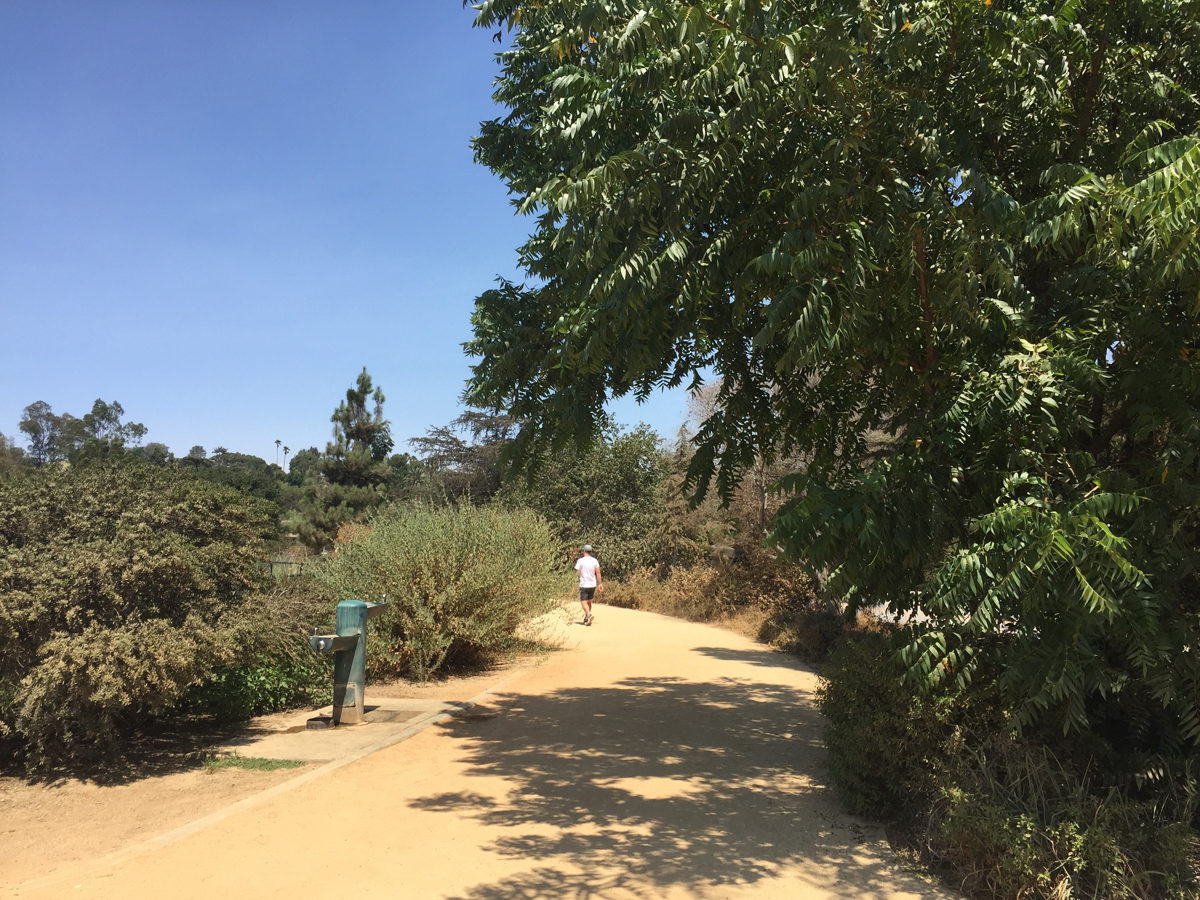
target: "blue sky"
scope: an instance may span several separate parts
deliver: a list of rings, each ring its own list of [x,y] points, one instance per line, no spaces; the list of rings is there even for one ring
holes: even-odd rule
[[[501,275],[516,279],[515,252],[531,222],[514,216],[501,183],[471,159],[469,141],[480,121],[500,114],[490,98],[497,46],[456,0],[428,2],[58,2],[3,0],[0,17],[0,431],[13,437],[24,405],[43,399],[57,411],[83,415],[97,397],[122,402],[129,417],[180,455],[197,443],[275,458],[276,437],[294,449],[325,444],[331,412],[364,364],[384,389],[395,436],[403,440],[454,418],[469,362],[462,354],[473,298]],[[682,421],[685,398],[680,390],[638,406],[628,399],[613,409],[621,422],[645,421],[669,436]]]

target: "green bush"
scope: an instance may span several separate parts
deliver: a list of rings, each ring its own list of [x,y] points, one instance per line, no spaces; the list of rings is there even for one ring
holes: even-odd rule
[[[93,748],[112,748],[121,732],[145,717],[166,711],[194,684],[222,666],[236,665],[262,651],[254,618],[272,604],[260,593],[266,586],[258,558],[272,530],[268,503],[164,468],[92,466],[46,468],[0,483],[0,734],[18,736],[35,759]]]
[[[905,682],[893,634],[868,633],[833,650],[819,702],[827,721],[828,768],[850,811],[895,822],[927,860],[969,896],[999,900],[1030,897],[1115,899],[1194,897],[1198,842],[1190,823],[1196,811],[1195,781],[1188,781],[1171,801],[1163,790],[1153,799],[1138,797],[1113,782],[1092,757],[1071,756],[1072,745],[1061,743],[1061,756],[1042,742],[1013,736],[994,680],[981,679],[967,690],[937,695],[919,693]]]
[[[946,740],[967,717],[960,698],[927,699],[916,695],[903,683],[903,669],[895,658],[892,634],[877,632],[838,647],[832,652],[818,700],[827,722],[825,740],[828,752],[828,765],[844,803],[852,813],[889,819],[913,811],[936,791],[935,768]]]
[[[187,690],[171,711],[178,715],[208,715],[226,723],[299,706],[320,706],[332,701],[332,658],[312,652],[305,637],[316,629],[324,633],[333,630],[336,604],[324,585],[307,576],[280,578],[271,591],[256,595],[254,602],[243,607],[239,616],[228,615],[225,622],[239,634],[241,653],[233,664],[216,667],[207,677]]]
[[[373,622],[368,649],[368,671],[373,677],[401,675],[424,681],[444,665],[470,663],[517,646],[516,632],[522,622],[549,611],[568,586],[564,574],[555,571],[556,542],[546,522],[530,511],[468,506],[436,508],[423,505],[395,505],[377,513],[363,538],[342,545],[317,568],[317,576],[338,599],[355,598],[374,601],[387,594],[388,613]]]
[[[209,715],[222,722],[238,721],[303,705],[320,706],[330,702],[332,694],[332,674],[328,658],[311,652],[306,656],[291,656],[284,653],[264,654],[242,665],[222,667],[187,693],[176,707],[177,712],[186,714]]]

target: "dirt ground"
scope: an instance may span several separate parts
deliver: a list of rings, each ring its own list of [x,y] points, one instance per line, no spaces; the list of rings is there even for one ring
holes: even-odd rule
[[[297,775],[298,769],[264,772],[235,769],[202,770],[198,763],[188,769],[136,779],[129,782],[103,785],[78,779],[61,779],[48,784],[28,783],[13,777],[0,778],[0,875],[6,881],[26,881],[66,864],[101,857],[131,842],[163,832]]]
[[[0,881],[10,884],[32,880],[67,864],[101,858],[131,844],[171,830],[315,768],[315,764],[273,771],[256,771],[234,768],[206,769],[201,765],[207,750],[229,740],[243,730],[233,726],[199,734],[189,731],[165,731],[148,737],[140,746],[131,748],[131,759],[122,767],[85,774],[32,779],[10,775],[0,776]],[[541,661],[539,656],[523,656],[476,675],[451,677],[422,684],[399,682],[370,685],[368,697],[466,700],[515,672]],[[292,712],[260,717],[245,727],[271,730],[274,723],[296,714]]]
[[[817,677],[797,662],[731,632],[643,612],[599,607],[595,627],[568,627],[564,648],[506,681],[483,714],[451,719],[171,841],[98,866],[66,862],[29,884],[0,853],[7,895],[24,898],[292,898],[335,889],[366,898],[667,898],[905,900],[953,896],[902,871],[880,828],[843,814],[827,781],[815,693]]]

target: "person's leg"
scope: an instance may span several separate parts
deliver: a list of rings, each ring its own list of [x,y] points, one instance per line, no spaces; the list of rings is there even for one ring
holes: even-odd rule
[[[584,615],[585,624],[591,615],[592,599],[594,593],[594,589],[588,588],[580,588],[580,600]]]

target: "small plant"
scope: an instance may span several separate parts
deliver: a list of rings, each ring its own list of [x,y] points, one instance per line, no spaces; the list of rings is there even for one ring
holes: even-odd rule
[[[221,769],[235,768],[256,771],[272,771],[298,768],[304,766],[305,762],[297,760],[260,758],[256,757],[243,757],[237,754],[232,754],[206,758],[201,765],[206,772],[214,772]]]
[[[243,721],[257,715],[281,711],[301,705],[319,706],[329,701],[332,692],[328,658],[309,653],[292,656],[284,653],[264,654],[253,660],[239,665],[222,667],[187,692],[176,707],[177,712],[195,715],[209,715],[221,722]]]

